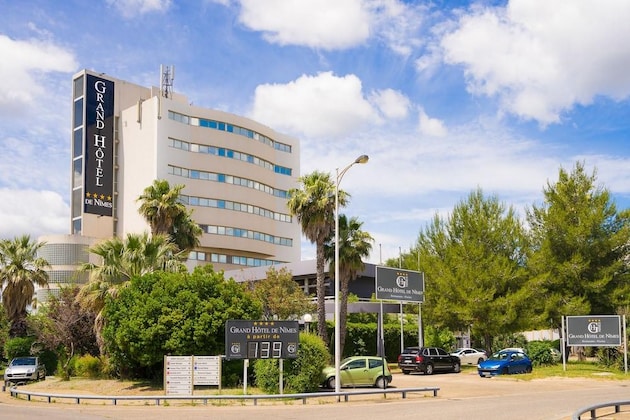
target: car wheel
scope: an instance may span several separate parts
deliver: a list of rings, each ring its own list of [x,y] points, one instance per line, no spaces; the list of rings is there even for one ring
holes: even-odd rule
[[[483,358],[479,358],[477,362],[477,364],[479,364],[483,362],[485,360]]]
[[[378,377],[375,383],[375,387],[381,389],[387,388],[388,384],[388,380],[382,377]]]
[[[461,371],[461,367],[460,363],[456,362],[453,364],[453,368],[452,368],[454,373],[459,373]]]
[[[406,370],[402,370],[402,373],[405,375],[409,375],[410,373],[410,371]]]
[[[327,380],[327,387],[330,389],[335,389],[336,386],[335,381],[335,376],[331,377]]]
[[[425,368],[424,373],[428,375],[432,375],[434,371],[433,365],[431,364],[427,364]]]
[[[508,368],[507,367],[503,367],[505,368],[502,368],[501,373],[502,374],[509,374]]]

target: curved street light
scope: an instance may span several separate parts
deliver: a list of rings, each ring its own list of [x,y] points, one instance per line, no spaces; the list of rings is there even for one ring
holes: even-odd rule
[[[366,155],[361,155],[353,162],[340,171],[338,167],[336,170],[335,197],[335,257],[334,261],[335,265],[334,294],[334,307],[335,317],[334,334],[335,348],[334,352],[335,364],[335,391],[338,395],[340,391],[341,378],[340,377],[340,354],[341,350],[340,341],[340,314],[339,291],[340,286],[339,271],[339,184],[346,172],[354,165],[367,163],[370,158]]]

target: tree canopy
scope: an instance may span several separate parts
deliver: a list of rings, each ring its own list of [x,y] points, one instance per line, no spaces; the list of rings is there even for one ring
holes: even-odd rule
[[[261,305],[247,290],[246,285],[224,279],[222,272],[214,272],[210,266],[196,268],[192,274],[157,272],[132,279],[127,287],[120,290],[116,299],[108,299],[104,311],[104,316],[107,321],[103,333],[112,361],[124,375],[149,377],[161,375],[164,355],[212,355],[225,354],[224,343],[226,321],[230,319],[259,319],[261,312]]]
[[[46,243],[32,241],[29,235],[24,235],[11,240],[5,239],[0,241],[0,281],[3,286],[2,295],[2,301],[11,325],[9,333],[11,337],[24,336],[27,331],[26,319],[27,315],[27,307],[31,304],[35,290],[35,286],[46,287],[48,283],[48,273],[44,270],[51,265],[44,259],[37,256],[37,252]]]
[[[533,247],[529,262],[532,279],[531,284],[532,302],[538,303],[538,320],[541,325],[552,325],[559,328],[561,315],[614,314],[621,310],[625,311],[630,300],[629,256],[630,242],[630,211],[618,213],[608,190],[596,184],[596,172],[587,174],[583,164],[578,162],[571,172],[560,168],[557,183],[549,182],[544,190],[544,203],[528,210],[527,219],[530,225]]]
[[[517,331],[524,323],[522,310],[527,304],[518,298],[526,281],[525,253],[527,245],[524,229],[512,208],[507,208],[494,197],[485,197],[481,189],[477,189],[455,207],[448,219],[437,216],[419,235],[416,252],[420,252],[420,266],[427,276],[425,313],[436,327],[447,327],[454,331],[465,331],[470,327],[477,335],[483,337],[486,348],[490,349],[492,337],[500,333]]]
[[[295,216],[300,223],[303,233],[310,241],[316,245],[316,283],[317,291],[318,335],[328,344],[328,334],[326,326],[324,269],[325,265],[325,255],[324,244],[334,230],[335,204],[335,184],[329,173],[315,171],[299,178],[300,188],[290,189],[288,207],[291,214]],[[349,198],[348,194],[340,190],[337,193],[339,207],[345,206]]]
[[[262,280],[249,283],[254,296],[262,303],[262,315],[264,319],[277,319],[281,320],[298,319],[304,314],[312,312],[315,307],[299,285],[292,279],[292,273],[283,267],[279,271],[272,267],[266,272],[266,278]]]
[[[180,195],[185,186],[181,185],[170,186],[168,180],[155,180],[152,185],[147,187],[137,199],[141,204],[138,211],[143,216],[150,226],[152,235],[168,235],[169,239],[176,245],[177,251],[187,255],[190,250],[199,245],[199,238],[203,233],[201,227],[191,218],[192,210],[187,210],[185,206],[180,200]]]

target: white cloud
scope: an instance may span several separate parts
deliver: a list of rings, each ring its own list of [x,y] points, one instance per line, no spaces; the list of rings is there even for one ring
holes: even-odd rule
[[[441,120],[429,117],[422,108],[419,111],[419,129],[422,134],[431,137],[445,137],[448,131],[444,124]]]
[[[365,5],[370,10],[372,17],[372,25],[375,36],[382,40],[391,50],[400,55],[406,57],[412,54],[423,42],[419,35],[425,13],[428,11],[426,5],[408,3],[396,0],[366,0]]]
[[[499,97],[505,111],[526,119],[534,119],[545,125],[559,121],[563,113],[577,104],[589,105],[597,95],[607,96],[615,100],[627,99],[630,95],[630,46],[626,40],[630,38],[630,2],[623,0],[613,0],[603,3],[597,0],[558,0],[551,2],[544,0],[511,0],[506,8],[475,8],[460,17],[457,28],[444,36],[441,41],[445,62],[463,66],[467,78],[469,90],[473,93]]]
[[[392,118],[396,119],[405,118],[408,114],[410,104],[410,100],[405,95],[398,91],[391,89],[384,89],[372,93],[369,99],[371,103],[375,104],[386,118]]]
[[[129,18],[148,13],[155,12],[165,12],[171,6],[172,0],[106,0],[108,5],[117,9],[125,18]]]
[[[49,41],[31,40],[15,40],[0,34],[0,54],[3,58],[0,67],[0,115],[0,119],[5,117],[18,115],[34,105],[38,101],[46,98],[44,74],[58,72],[74,72],[78,66],[73,53]]]
[[[266,0],[241,0],[241,13],[238,19],[246,26],[256,31],[264,31],[264,37],[267,41],[281,45],[303,45],[311,47],[330,50],[347,48],[364,42],[369,36],[370,17],[360,0],[312,0],[306,1]]]
[[[336,76],[330,71],[313,76],[303,75],[296,80],[287,84],[267,84],[261,85],[256,88],[251,118],[266,124],[277,130],[317,137],[338,136],[344,135],[365,124],[378,123],[380,120],[375,110],[363,96],[361,81],[355,75],[347,75],[343,77]]]
[[[372,37],[379,40],[398,55],[409,56],[422,42],[418,35],[427,6],[410,4],[397,0],[316,0],[302,1],[270,0],[240,0],[240,22],[250,29],[264,33],[263,37],[269,42],[281,45],[295,45],[324,50],[334,50],[345,49],[363,45]]]
[[[58,193],[50,191],[20,190],[14,190],[0,187],[0,239],[9,239],[26,234],[30,235],[34,238],[43,235],[63,233],[68,233],[70,228],[69,223],[69,207]]]

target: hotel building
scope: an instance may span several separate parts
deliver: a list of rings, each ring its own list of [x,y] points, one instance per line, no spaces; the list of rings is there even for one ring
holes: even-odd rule
[[[57,284],[80,280],[72,268],[90,259],[86,247],[101,240],[151,230],[138,210],[140,205],[137,199],[156,180],[165,178],[171,185],[184,184],[181,199],[203,231],[199,247],[191,252],[187,264],[190,270],[199,265],[212,264],[216,270],[231,270],[300,261],[300,224],[288,213],[287,191],[297,186],[299,174],[299,142],[251,119],[220,111],[191,105],[185,96],[172,91],[173,68],[162,68],[160,87],[143,87],[86,69],[74,75],[72,85],[71,234],[41,237],[47,242],[41,253],[51,264],[51,290]]]

